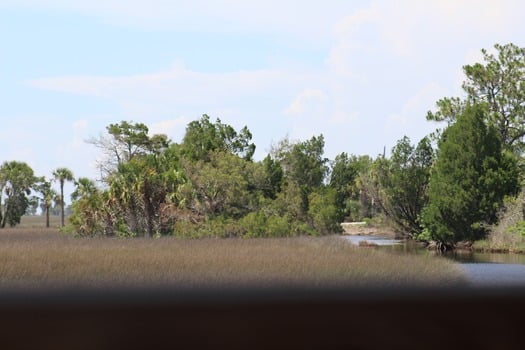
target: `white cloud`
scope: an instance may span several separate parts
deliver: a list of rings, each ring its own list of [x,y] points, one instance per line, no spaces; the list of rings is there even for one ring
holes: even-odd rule
[[[328,58],[327,63],[334,72],[339,75],[366,80],[364,77],[360,76],[356,70],[352,70],[347,63],[348,60],[352,60],[352,55],[356,52],[369,51],[371,46],[370,37],[362,37],[359,32],[363,31],[365,26],[370,29],[368,25],[372,23],[377,23],[379,19],[379,14],[376,8],[373,6],[369,8],[361,9],[354,13],[344,17],[333,26],[333,34],[336,39],[336,43],[331,50]]]
[[[404,103],[400,112],[389,115],[388,120],[387,127],[390,127],[394,125],[413,123],[425,119],[426,111],[430,110],[438,99],[447,95],[447,90],[437,84],[438,83],[431,82],[419,90]]]
[[[329,120],[332,124],[347,124],[353,122],[357,120],[359,116],[359,112],[351,112],[335,111]]]
[[[180,137],[184,134],[185,128],[187,124],[190,120],[184,117],[180,117],[174,119],[164,120],[154,123],[148,126],[150,135],[161,134],[169,135],[171,136],[176,135]]]
[[[175,67],[169,70],[147,74],[119,77],[85,76],[70,76],[36,79],[27,81],[28,85],[43,89],[121,100],[129,98],[131,94],[140,92],[142,98],[159,99],[168,99],[181,103],[202,102],[202,96],[206,96],[215,100],[219,100],[234,93],[245,95],[256,94],[283,85],[290,85],[302,80],[300,76],[293,73],[274,70],[242,71],[227,73],[204,73],[188,70],[184,68]]]
[[[368,79],[362,72],[363,64],[359,56],[381,55],[417,63],[423,61],[435,61],[436,55],[444,57],[453,54],[453,50],[470,50],[490,46],[497,42],[505,43],[509,37],[516,37],[516,31],[525,32],[521,27],[520,14],[525,11],[525,3],[517,1],[471,0],[458,1],[454,0],[437,0],[421,1],[402,0],[394,2],[370,2],[368,6],[343,18],[335,25],[333,31],[336,43],[332,48],[327,62],[337,73],[360,78],[363,82]]]
[[[73,130],[79,132],[85,131],[88,127],[88,121],[85,119],[75,120],[72,126]]]
[[[304,73],[275,70],[242,71],[227,73],[203,73],[176,67],[168,70],[147,74],[119,77],[70,76],[38,79],[27,82],[28,85],[42,89],[92,96],[101,97],[117,104],[121,107],[123,115],[134,120],[140,120],[177,115],[188,115],[192,120],[204,113],[210,114],[214,111],[235,111],[240,109],[244,111],[244,118],[248,118],[257,110],[265,110],[259,106],[269,100],[272,105],[285,106],[286,98],[302,87],[309,78],[309,73]],[[249,104],[254,109],[247,114]]]
[[[98,76],[80,75],[33,79],[27,84],[38,88],[103,98],[118,105],[123,116],[137,120],[148,119],[151,130],[166,133],[170,136],[183,128],[181,124],[206,113],[235,125],[248,125],[256,138],[259,133],[266,133],[261,148],[269,144],[264,141],[281,137],[288,133],[299,139],[321,133],[341,141],[332,143],[344,147],[363,147],[367,144],[392,144],[379,129],[388,119],[389,137],[396,132],[396,139],[416,128],[425,129],[425,114],[440,97],[453,95],[458,83],[458,72],[466,59],[482,48],[525,36],[519,17],[525,11],[525,5],[518,1],[438,0],[413,2],[408,0],[355,2],[330,0],[321,2],[309,1],[268,1],[250,2],[238,0],[177,2],[166,0],[139,1],[135,0],[120,1],[12,0],[10,6],[25,6],[50,10],[70,11],[96,17],[113,24],[152,29],[169,29],[187,32],[222,33],[236,33],[265,36],[268,41],[277,41],[285,47],[301,46],[325,50],[326,61],[315,68],[303,63],[301,57],[286,57],[287,67],[220,73],[191,70],[178,63],[166,69],[159,69],[150,73],[125,76]]]
[[[58,0],[4,0],[0,2],[0,7],[21,7],[54,11],[66,11],[94,17],[114,25],[153,30],[179,30],[187,32],[242,33],[262,33],[296,38],[312,44],[312,41],[320,42],[329,36],[332,23],[337,20],[342,13],[350,13],[360,5],[350,1],[328,0],[321,2],[296,0],[278,1],[274,0],[256,1],[232,0],[211,1],[207,0],[180,1],[164,0],[100,0],[80,1]]]
[[[284,113],[288,115],[299,115],[313,109],[317,109],[317,105],[322,104],[327,100],[327,96],[324,92],[319,89],[305,89],[298,95],[286,109]]]
[[[69,142],[67,149],[69,151],[73,150],[77,150],[83,147],[85,143],[86,135],[88,128],[88,121],[85,119],[81,119],[73,122],[71,129],[71,139]]]

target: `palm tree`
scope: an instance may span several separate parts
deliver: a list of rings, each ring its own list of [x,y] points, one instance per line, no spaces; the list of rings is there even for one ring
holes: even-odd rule
[[[37,198],[41,201],[43,210],[44,210],[46,217],[46,228],[50,228],[49,214],[49,210],[51,207],[53,201],[60,200],[57,196],[56,191],[51,188],[51,183],[44,178],[42,178],[40,183],[34,189],[39,192],[41,195],[41,197]]]
[[[53,175],[55,180],[59,181],[60,187],[60,193],[61,215],[61,227],[65,226],[64,218],[65,214],[64,213],[64,209],[65,205],[63,191],[64,193],[64,187],[65,181],[74,181],[74,177],[72,171],[67,168],[57,168],[54,172],[53,170]]]
[[[75,181],[76,190],[71,194],[71,198],[74,200],[78,200],[84,198],[88,198],[98,192],[97,188],[95,184],[91,179],[83,177],[82,177]]]

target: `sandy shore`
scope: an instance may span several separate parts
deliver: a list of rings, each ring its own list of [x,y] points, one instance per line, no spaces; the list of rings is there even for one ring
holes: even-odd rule
[[[366,222],[346,222],[341,224],[345,235],[375,235],[390,236],[395,237],[396,233],[392,229],[385,227],[380,227],[367,225]]]

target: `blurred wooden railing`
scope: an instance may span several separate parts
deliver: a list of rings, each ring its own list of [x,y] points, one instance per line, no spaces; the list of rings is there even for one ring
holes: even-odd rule
[[[313,289],[305,288],[176,290],[172,289],[140,290],[64,290],[29,292],[17,291],[2,291],[0,297],[0,349],[195,349],[393,349],[499,349],[524,348],[525,288],[454,288],[450,289],[392,288],[378,286],[374,288],[352,289]]]

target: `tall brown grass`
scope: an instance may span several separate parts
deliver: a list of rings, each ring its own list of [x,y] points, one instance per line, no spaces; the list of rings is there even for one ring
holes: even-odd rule
[[[17,228],[45,228],[46,220],[45,215],[25,215],[21,217],[21,221]],[[49,220],[50,218],[50,227],[56,228],[61,226],[60,216],[50,215]]]
[[[358,287],[373,284],[402,286],[406,285],[439,286],[461,283],[463,278],[459,269],[451,262],[436,257],[404,256],[394,255],[371,248],[361,248],[353,246],[338,236],[326,237],[305,237],[272,239],[178,239],[169,237],[156,239],[74,238],[54,229],[18,229],[0,229],[0,289],[17,288],[89,287],[98,288],[127,287],[150,288],[164,286],[187,288],[232,287],[247,286],[264,287],[287,286],[330,287]]]

